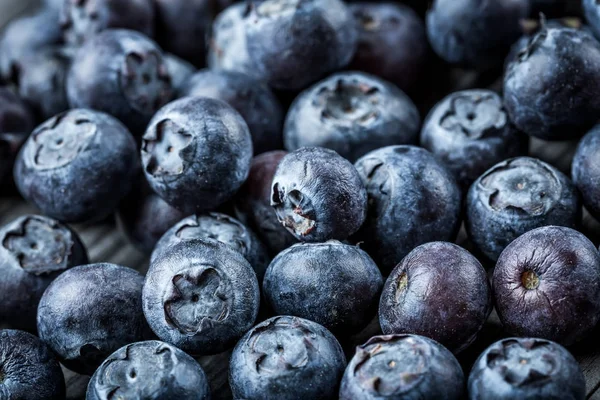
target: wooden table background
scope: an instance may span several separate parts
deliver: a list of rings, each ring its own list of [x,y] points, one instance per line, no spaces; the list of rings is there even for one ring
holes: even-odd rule
[[[137,250],[132,246],[117,227],[114,221],[109,220],[100,224],[92,225],[78,225],[74,226],[88,250],[91,262],[108,262],[128,266],[145,273],[148,266],[148,257]],[[590,338],[570,349],[578,360],[585,375],[587,387],[587,398],[600,400],[600,339],[600,328],[597,328]],[[227,373],[230,350],[218,355],[198,358],[210,381],[214,399],[232,399],[227,380]],[[568,174],[576,143],[571,142],[549,143],[533,140],[531,148],[531,154],[551,163]],[[490,317],[477,341],[459,357],[466,374],[479,353],[494,341],[504,336],[500,323],[494,311]],[[0,226],[21,215],[37,212],[34,208],[26,204],[14,194],[0,193]],[[27,9],[35,0],[0,0],[0,27],[12,18]],[[68,389],[67,400],[85,399],[85,392],[89,378],[64,370]],[[343,343],[348,355],[352,355],[354,347],[380,331],[375,319],[364,331]],[[581,230],[598,246],[600,240],[600,225],[586,214]],[[471,248],[462,230],[457,241],[462,247]]]

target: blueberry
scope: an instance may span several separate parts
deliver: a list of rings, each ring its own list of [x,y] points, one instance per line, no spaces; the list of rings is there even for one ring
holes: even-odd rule
[[[506,331],[512,335],[537,337],[555,341],[564,345],[570,345],[582,339],[590,333],[600,318],[600,255],[594,245],[582,234],[570,228],[553,226],[536,228],[524,234],[508,245],[499,258],[495,268],[492,283],[497,313]]]
[[[146,181],[145,176],[141,175],[131,192],[125,197],[119,206],[118,213],[118,220],[121,228],[132,243],[141,251],[147,254],[150,254],[161,237],[174,225],[186,216],[184,214],[164,201],[163,199],[152,191]]]
[[[60,24],[66,44],[78,46],[95,35],[109,28],[121,28],[139,31],[149,36],[153,36],[154,24],[154,0],[149,0],[64,0],[61,12]]]
[[[69,268],[88,263],[87,253],[76,233],[66,226],[46,217],[35,215],[27,215],[18,218],[0,228],[0,274],[2,278],[0,282],[0,320],[9,327],[36,332],[36,316],[38,304],[45,290],[58,275]]]
[[[376,265],[368,255],[357,247],[334,241],[323,243],[307,243],[295,245],[281,252],[269,265],[263,285],[264,296],[276,315],[292,315],[308,319],[318,323],[335,333],[345,334],[358,331],[366,326],[374,317],[383,283],[383,279]]]
[[[203,370],[196,360],[179,349],[166,343],[158,341],[145,341],[126,345],[113,353],[106,359],[94,374],[88,386],[86,400],[101,400],[109,398],[122,399],[137,399],[154,400],[165,399],[194,400],[209,400],[211,396],[207,378]]]
[[[145,174],[153,190],[169,203],[187,214],[212,210],[232,197],[248,176],[252,153],[251,137],[247,126],[242,117],[232,108],[220,100],[198,97],[190,97],[181,99],[168,104],[153,117],[143,137],[141,153]]]
[[[343,240],[358,230],[365,219],[367,204],[366,191],[356,170],[350,163],[332,150],[316,147],[299,149],[284,156],[279,165],[273,178],[271,194],[271,204],[274,208],[280,222],[299,240],[311,242],[320,242],[330,239]]]
[[[67,93],[71,106],[96,109],[112,115],[124,122],[135,136],[140,136],[154,113],[171,99],[172,95],[171,79],[160,49],[155,43],[140,33],[126,30],[109,29],[89,39],[76,53],[67,80]]]
[[[336,398],[340,380],[346,366],[346,361],[342,348],[333,335],[321,325],[302,318],[287,316],[277,316],[264,321],[245,334],[235,347],[230,361],[229,374],[229,382],[235,398],[250,400],[283,400],[302,399],[325,400]]]
[[[349,68],[370,73],[392,82],[405,92],[415,88],[423,74],[428,61],[430,51],[423,21],[412,9],[402,4],[390,3],[373,3],[365,2],[348,5],[357,22],[358,30],[358,40],[357,49]]]
[[[259,154],[267,151],[280,149],[283,147],[282,138],[283,110],[278,100],[266,84],[245,74],[231,71],[217,71],[205,69],[195,74],[186,82],[185,87],[182,91],[182,96],[201,96],[213,98],[224,101],[237,110],[247,123],[252,137],[254,153]]]
[[[179,92],[185,89],[185,84],[188,79],[196,72],[196,68],[191,64],[184,60],[172,54],[164,53],[164,59],[165,63],[171,77],[171,81],[172,85],[174,91]]]
[[[232,2],[232,0],[153,0],[156,7],[156,39],[163,49],[172,53],[188,61],[197,66],[201,66],[205,63],[206,38],[213,19],[220,10]]]
[[[24,142],[34,126],[34,118],[28,106],[16,95],[11,91],[5,88],[0,87],[0,182],[2,182],[7,175],[9,175],[15,158],[23,142]]]
[[[518,39],[521,33],[519,21],[529,15],[530,0],[503,0],[487,2],[480,0],[435,0],[427,13],[426,24],[428,37],[433,49],[441,58],[450,63],[476,68],[489,68],[501,62],[507,54],[512,43]]]
[[[0,398],[5,399],[50,400],[65,400],[65,383],[63,374],[59,364],[52,353],[45,344],[36,337],[26,332],[15,330],[0,330]]]
[[[372,337],[364,344],[356,348],[356,352],[347,367],[342,380],[339,400],[362,400],[403,399],[407,400],[438,399],[457,400],[462,399],[464,380],[464,375],[460,365],[451,352],[437,342],[422,336],[405,334],[407,335],[389,335]]]
[[[449,95],[436,105],[430,112],[424,124],[421,134],[421,145],[444,162],[453,173],[461,187],[466,190],[478,177],[495,164],[508,158],[526,154],[528,146],[528,137],[517,130],[508,118],[501,97],[489,90],[474,89],[457,92]]]
[[[251,266],[240,253],[219,242],[191,239],[174,245],[170,250],[151,263],[143,289],[143,303],[144,313],[151,328],[161,340],[174,345],[191,354],[200,355],[219,353],[231,347],[254,323],[257,316],[259,304],[259,289],[256,276]]]
[[[22,57],[46,48],[59,45],[61,41],[61,32],[58,23],[58,12],[49,8],[42,8],[38,12],[15,19],[7,25],[2,34],[0,41],[0,80],[11,81],[11,78],[22,64]]]
[[[505,105],[510,118],[519,129],[529,135],[548,140],[562,140],[578,138],[597,121],[600,110],[600,100],[594,93],[600,90],[600,44],[585,31],[563,27],[545,27],[532,37],[527,47],[522,50],[514,61],[508,64],[504,79],[504,93]]]
[[[216,18],[213,24],[211,38],[209,45],[207,59],[207,63],[211,70],[223,70],[240,72],[256,78],[260,78],[261,74],[255,69],[248,53],[246,42],[245,22],[244,17],[248,15],[252,6],[245,2],[239,2],[231,5],[221,12]]]
[[[329,73],[345,66],[350,62],[356,48],[357,30],[353,17],[346,5],[340,0],[268,0],[254,2],[248,13],[244,17],[247,49],[253,67],[273,88],[289,90],[300,90]]]
[[[432,242],[417,247],[406,256],[396,267],[385,282],[379,306],[379,319],[382,330],[385,334],[400,333],[414,333],[429,337],[439,342],[455,353],[459,353],[471,344],[476,338],[492,309],[492,299],[490,287],[485,270],[476,258],[463,248],[447,242]]]
[[[270,262],[265,248],[254,233],[237,220],[225,214],[212,212],[204,215],[194,215],[184,218],[169,229],[159,240],[152,253],[151,262],[168,253],[173,245],[189,240],[198,239],[221,242],[243,255],[253,268],[260,283]]]
[[[581,400],[585,399],[586,392],[584,376],[580,367],[574,357],[564,348],[556,343],[542,339],[530,338],[506,338],[494,343],[485,350],[480,356],[473,367],[468,380],[469,399],[477,400],[490,399],[566,399]]]
[[[61,221],[78,222],[89,220],[99,220],[107,216],[117,208],[119,202],[130,189],[138,161],[134,139],[124,126],[115,119],[106,114],[84,109],[73,109],[46,121],[33,132],[24,145],[15,163],[15,181],[20,192],[24,198],[32,203],[46,215]]]
[[[395,86],[374,76],[358,72],[345,72],[332,75],[301,93],[291,106],[286,119],[284,131],[284,140],[286,149],[291,151],[304,147],[318,146],[332,149],[352,162],[370,151],[389,145],[400,144],[416,144],[421,120],[417,108],[407,96]]]
[[[142,296],[143,276],[133,269],[113,264],[102,263],[79,266],[68,270],[56,278],[45,291],[38,308],[37,325],[39,336],[53,351],[64,365],[77,373],[91,375],[110,354],[124,345],[142,340],[150,334],[142,310]]]
[[[583,202],[589,212],[595,216],[600,221],[600,188],[598,184],[600,177],[600,126],[596,126],[580,141],[572,165],[572,174],[573,180],[582,195]]]
[[[281,160],[287,153],[283,151],[272,151],[256,156],[252,161],[248,178],[236,196],[235,211],[237,218],[256,232],[261,241],[267,246],[271,254],[275,255],[297,242],[294,236],[281,225],[274,210],[270,204],[271,185],[274,174]]]
[[[355,235],[354,240],[362,242],[361,246],[375,261],[386,276],[400,260],[418,245],[433,241],[450,241],[454,239],[460,225],[461,203],[460,189],[449,171],[426,150],[412,146],[389,146],[369,153],[357,161],[355,165],[367,189],[369,206],[366,220],[359,232]]]
[[[526,157],[519,157],[500,162],[480,176],[471,187],[468,193],[466,203],[466,228],[470,238],[479,250],[492,261],[496,261],[506,246],[520,235],[537,227],[549,225],[557,225],[575,227],[581,219],[581,200],[573,183],[562,173],[550,165],[537,159]]]
[[[593,0],[582,0],[582,4],[585,17],[590,27],[594,33],[596,37],[600,38],[600,4]]]

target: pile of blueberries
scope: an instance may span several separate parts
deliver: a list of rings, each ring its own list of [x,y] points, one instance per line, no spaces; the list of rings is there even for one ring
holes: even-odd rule
[[[228,382],[234,399],[585,399],[583,371],[567,349],[590,336],[600,321],[600,252],[581,231],[583,210],[600,220],[600,69],[600,3],[596,0],[448,0],[351,3],[334,0],[135,0],[47,0],[30,14],[11,21],[0,36],[0,179],[5,197],[16,191],[41,213],[18,217],[0,230],[0,400],[59,400],[67,396],[62,367],[90,377],[87,400],[132,399],[211,399],[225,396],[214,389],[196,358],[230,351]],[[150,257],[148,273],[109,263],[90,263],[85,247],[69,224],[102,222],[114,215],[132,242]],[[579,140],[570,173],[529,155],[530,137],[545,141]],[[502,325],[504,338],[490,345],[474,363],[464,361],[465,350],[476,341],[494,308]],[[458,73],[477,77],[463,87],[456,86]],[[469,240],[454,244],[462,225]]]

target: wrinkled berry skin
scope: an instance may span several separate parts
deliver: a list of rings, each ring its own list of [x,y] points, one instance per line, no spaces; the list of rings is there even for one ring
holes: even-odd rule
[[[385,276],[415,247],[431,241],[453,241],[460,225],[461,205],[461,196],[459,187],[450,172],[426,150],[412,146],[389,146],[369,153],[357,161],[355,165],[363,182],[367,189],[369,204],[366,220],[359,232],[353,237],[353,241],[362,242],[361,246],[374,260]]]
[[[0,320],[8,327],[35,332],[36,328],[36,316],[38,304],[45,290],[56,277],[69,268],[88,263],[87,253],[76,233],[68,227],[49,218],[37,215],[27,215],[18,218],[0,228],[0,274],[2,278],[0,282]]]
[[[65,400],[65,383],[63,373],[59,364],[50,350],[44,343],[35,336],[22,331],[5,329],[0,331],[0,398],[5,399],[50,400]]]
[[[589,334],[596,325],[600,317],[600,255],[594,245],[582,234],[570,228],[553,226],[548,226],[535,229],[526,233],[513,241],[502,253],[496,265],[492,281],[496,309],[505,330],[512,335],[544,338],[568,346],[582,339]]]
[[[286,118],[284,133],[285,148],[290,151],[305,147],[323,147],[335,150],[338,154],[352,162],[370,151],[390,145],[401,144],[417,144],[420,122],[419,112],[413,102],[403,92],[393,85],[374,76],[359,72],[344,72],[332,75],[301,93],[291,106]]]
[[[540,226],[553,225],[576,227],[581,219],[581,200],[576,188],[568,177],[550,165],[537,159],[526,157],[519,157],[500,162],[480,176],[471,187],[468,193],[466,203],[466,228],[470,238],[478,249],[492,261],[496,261],[508,244],[521,235]]]
[[[228,71],[216,71],[205,69],[192,76],[186,83],[181,96],[200,96],[218,99],[227,103],[240,113],[248,125],[252,138],[254,153],[258,154],[268,151],[281,149],[283,147],[282,138],[283,110],[276,97],[266,84],[243,73]]]
[[[247,178],[253,150],[248,126],[238,112],[220,100],[198,97],[188,97],[170,103],[161,109],[152,119],[143,137],[141,155],[145,174],[151,187],[166,201],[186,214],[199,213],[212,210],[231,198]]]
[[[519,53],[516,60],[508,64],[504,78],[504,94],[505,106],[510,118],[518,129],[530,135],[546,140],[563,140],[579,138],[596,122],[600,107],[600,100],[594,93],[600,90],[600,44],[585,31],[563,27],[548,27],[535,34],[525,49]]]
[[[391,273],[384,286],[379,307],[379,321],[384,334],[401,333],[413,333],[429,337],[439,342],[456,354],[468,347],[476,338],[492,309],[492,299],[490,286],[484,269],[477,259],[464,249],[451,243],[443,242],[432,242],[417,247],[406,256]]]
[[[184,214],[164,201],[162,198],[152,191],[146,181],[145,177],[141,174],[131,192],[125,197],[119,206],[118,213],[118,217],[119,225],[129,239],[138,249],[146,254],[151,254],[156,244],[162,236],[174,225],[186,216]]]
[[[375,3],[365,2],[348,5],[357,22],[358,34],[358,40],[356,52],[349,68],[353,70],[359,70],[375,75],[393,83],[401,89],[407,91],[414,89],[422,76],[428,60],[430,51],[423,21],[412,9],[402,4],[390,3]]]
[[[271,204],[274,208],[279,221],[299,240],[307,242],[320,242],[332,239],[343,240],[358,230],[365,219],[367,206],[367,194],[359,176],[353,165],[332,150],[316,147],[298,149],[283,157],[273,178],[271,194]]]
[[[61,42],[61,32],[58,22],[58,11],[47,8],[43,8],[36,13],[15,19],[9,23],[3,31],[0,40],[0,81],[4,81],[10,83],[14,83],[15,76],[19,74],[19,70],[23,64],[22,57],[31,54],[49,47],[58,46]]]
[[[156,40],[163,49],[180,57],[199,67],[204,66],[206,47],[205,39],[210,29],[213,19],[219,11],[232,2],[231,0],[153,0],[156,6]]]
[[[81,374],[91,375],[110,354],[124,345],[145,339],[150,334],[142,310],[142,296],[143,276],[133,269],[113,264],[101,263],[80,266],[67,270],[52,282],[43,295],[38,308],[37,323],[39,336],[53,351],[67,368]]]
[[[254,323],[257,316],[260,298],[257,277],[248,261],[238,252],[221,242],[192,239],[174,245],[168,252],[151,263],[143,289],[143,307],[145,316],[153,331],[160,339],[194,355],[216,354],[230,348]]]
[[[306,243],[294,245],[280,253],[268,267],[263,286],[263,294],[276,315],[292,315],[308,319],[322,325],[334,333],[347,334],[358,331],[369,323],[374,317],[383,283],[383,279],[377,266],[369,256],[359,248],[336,241],[329,241],[325,243]]]
[[[171,247],[181,242],[196,239],[217,241],[223,243],[243,255],[253,268],[257,276],[259,282],[261,282],[270,261],[265,248],[253,232],[237,220],[225,214],[212,212],[207,214],[189,216],[176,223],[160,238],[155,247],[151,257],[151,263],[171,251]]]
[[[118,29],[108,29],[91,38],[76,52],[67,80],[67,96],[72,107],[90,108],[105,112],[116,117],[128,127],[136,137],[141,136],[147,124],[156,111],[170,100],[172,96],[171,79],[160,49],[155,43],[140,33],[133,31]]]
[[[14,179],[22,196],[37,207],[46,215],[64,222],[81,222],[91,220],[99,220],[107,216],[117,208],[120,200],[129,192],[135,176],[138,160],[135,140],[125,127],[118,121],[107,114],[83,109],[73,109],[50,119],[35,129],[22,148],[15,163]]]
[[[468,379],[469,399],[478,400],[495,399],[499,400],[520,399],[563,399],[584,400],[586,393],[584,376],[580,367],[575,358],[563,347],[556,343],[542,339],[532,338],[505,338],[491,345],[481,354],[472,369]]]
[[[7,175],[9,175],[15,158],[23,142],[24,142],[34,126],[34,118],[28,106],[16,95],[10,90],[0,87],[0,182],[2,182]]]
[[[513,42],[517,40],[521,34],[520,21],[528,16],[530,4],[529,0],[499,0],[488,2],[480,0],[435,0],[427,13],[426,24],[428,37],[434,51],[447,62],[473,68],[487,68],[492,67],[503,60]]]
[[[582,2],[585,19],[586,19],[595,36],[600,38],[600,5],[594,0],[583,0]]]
[[[575,184],[581,193],[585,207],[596,219],[600,220],[600,187],[598,183],[600,180],[600,126],[596,126],[580,141],[572,165],[572,176]]]
[[[356,352],[347,367],[342,380],[339,400],[365,400],[402,399],[409,400],[438,399],[457,400],[462,399],[464,379],[462,368],[452,353],[438,343],[424,336],[405,334],[400,335],[385,335],[372,337],[364,344],[356,348]],[[372,382],[379,382],[375,386]]]
[[[340,380],[346,366],[346,360],[342,348],[333,335],[321,325],[305,319],[289,316],[276,316],[257,325],[244,335],[234,349],[231,357],[229,371],[229,382],[235,398],[250,400],[284,400],[303,399],[326,400],[336,398]]]
[[[466,191],[473,182],[483,173],[497,163],[509,158],[527,154],[528,144],[528,137],[520,132],[512,125],[504,108],[501,97],[492,91],[475,89],[457,92],[449,95],[436,105],[430,112],[421,131],[421,145],[445,163],[453,173],[462,189]]]
[[[184,60],[174,55],[169,53],[164,53],[164,59],[165,63],[171,77],[171,81],[173,89],[177,93],[179,93],[185,89],[184,85],[191,76],[196,72],[196,68],[191,64]]]
[[[210,389],[206,375],[198,362],[181,350],[162,341],[144,341],[126,345],[109,356],[96,371],[92,377],[88,386],[86,400],[103,400],[107,398],[107,388],[114,388],[110,393],[110,398],[121,399],[136,398],[148,400],[174,399],[187,400],[210,400]]]
[[[235,208],[235,213],[238,219],[254,231],[269,250],[271,255],[276,255],[298,241],[278,220],[275,211],[270,204],[271,187],[274,174],[281,160],[287,153],[283,151],[272,151],[257,156],[253,158],[248,178],[236,195]]]
[[[252,65],[264,80],[272,87],[285,90],[300,90],[331,72],[346,66],[350,62],[356,48],[357,30],[352,14],[341,0],[267,0],[254,3],[248,14],[244,16],[247,48]]]
[[[79,46],[92,37],[107,29],[114,28],[128,29],[140,32],[152,38],[154,27],[154,0],[149,0],[64,0],[61,11],[60,22],[64,40],[68,45]]]

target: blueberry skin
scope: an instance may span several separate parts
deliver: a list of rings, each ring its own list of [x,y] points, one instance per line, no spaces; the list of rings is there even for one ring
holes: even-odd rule
[[[496,265],[492,281],[496,309],[505,330],[512,335],[544,338],[568,346],[582,339],[590,333],[600,318],[600,255],[594,245],[582,234],[568,227],[547,226],[531,230],[513,241],[502,253]]]
[[[259,282],[261,282],[270,261],[264,246],[252,231],[237,220],[225,214],[213,212],[208,214],[187,216],[170,228],[158,241],[152,253],[150,261],[153,262],[170,251],[173,245],[186,241],[196,239],[208,241],[215,241],[225,244],[242,255],[250,263],[256,274]]]
[[[156,40],[164,50],[172,53],[190,62],[196,66],[201,67],[205,62],[205,56],[207,44],[205,39],[211,27],[212,21],[219,11],[232,3],[232,0],[154,0],[156,11]]]
[[[142,340],[148,337],[150,332],[142,311],[142,289],[144,277],[135,270],[114,264],[100,263],[79,266],[66,271],[53,281],[45,291],[38,308],[37,323],[39,336],[53,351],[58,357],[63,365],[77,373],[91,375],[110,354],[124,345]]]
[[[132,132],[137,137],[141,136],[151,118],[172,96],[171,78],[160,49],[155,43],[140,33],[133,31],[118,29],[108,29],[89,39],[75,54],[67,79],[67,96],[72,107],[90,108],[105,112],[121,120]]]
[[[385,335],[372,337],[364,344],[356,348],[356,352],[347,367],[342,380],[339,400],[401,400],[413,400],[436,399],[457,400],[462,399],[465,378],[461,367],[453,354],[440,344],[428,338],[417,335],[405,334],[401,335]],[[375,386],[372,382],[379,382]]]
[[[470,345],[476,338],[493,307],[490,285],[483,267],[467,250],[448,242],[430,242],[417,247],[406,256],[394,269],[386,281],[382,293],[379,306],[379,321],[384,334],[413,333],[429,337],[439,342],[455,354],[459,353]]]
[[[131,191],[123,200],[119,206],[118,213],[118,220],[121,230],[125,233],[128,238],[138,249],[146,254],[151,254],[156,244],[163,235],[174,225],[186,216],[183,213],[170,205],[159,196],[151,190],[143,174],[138,179],[138,181]]]
[[[346,366],[346,360],[342,348],[333,335],[324,327],[314,322],[301,318],[290,316],[276,316],[257,325],[244,335],[234,349],[231,357],[229,371],[229,381],[234,398],[250,400],[281,400],[304,399],[327,400],[336,398],[340,380]]]
[[[246,43],[246,20],[243,18],[249,14],[251,7],[250,3],[240,2],[231,5],[222,11],[216,18],[213,24],[211,36],[208,47],[207,62],[208,67],[212,70],[223,70],[244,73],[257,79],[261,79],[261,74],[254,68],[253,63],[249,55]]]
[[[474,89],[456,92],[447,96],[431,110],[423,126],[421,133],[421,145],[445,163],[455,176],[458,183],[464,191],[482,174],[497,163],[509,158],[527,154],[528,146],[528,137],[519,131],[512,125],[504,108],[502,98],[493,91]]]
[[[582,0],[582,3],[584,15],[588,23],[594,34],[598,38],[600,38],[600,5],[594,0]]]
[[[356,170],[351,163],[338,155],[335,151],[318,147],[300,148],[284,156],[279,165],[273,178],[271,193],[271,205],[274,209],[281,224],[298,239],[305,242],[321,242],[331,239],[344,240],[358,230],[365,220],[367,205],[367,196],[365,188]]]
[[[575,155],[573,160],[571,173],[574,182],[582,196],[585,207],[596,219],[600,220],[600,188],[598,184],[600,180],[600,126],[596,126],[580,141]]]
[[[84,109],[73,109],[50,119],[38,127],[27,140],[20,152],[15,163],[14,179],[22,196],[37,207],[46,215],[64,222],[81,222],[91,220],[99,220],[107,216],[117,208],[120,200],[128,193],[134,180],[138,161],[136,145],[133,137],[120,122],[106,114]]]
[[[600,108],[600,101],[595,94],[600,88],[600,44],[587,32],[570,28],[553,28],[549,27],[538,32],[531,40],[528,46],[519,54],[517,59],[508,65],[504,78],[504,95],[505,105],[510,118],[518,129],[530,135],[546,140],[562,140],[578,138],[595,124]]]
[[[23,142],[24,142],[34,126],[34,118],[28,106],[15,94],[6,88],[0,87],[0,183],[9,175],[15,158]]]
[[[532,338],[506,338],[494,343],[483,352],[475,363],[468,379],[469,399],[476,400],[493,399],[497,400],[510,399],[565,399],[580,400],[585,399],[585,380],[581,368],[573,356],[563,347],[556,343],[542,339]]]
[[[211,400],[210,389],[206,375],[199,363],[181,350],[162,341],[145,341],[126,345],[109,356],[96,371],[89,382],[86,400],[103,400],[107,398],[136,398],[148,400]]]
[[[367,190],[369,205],[365,223],[353,238],[353,242],[362,242],[361,246],[374,260],[385,276],[413,249],[421,244],[433,241],[453,241],[460,227],[461,205],[461,197],[460,190],[451,173],[428,151],[414,146],[389,146],[369,153],[354,163]]]
[[[383,279],[377,266],[369,256],[359,248],[336,241],[329,241],[325,243],[309,243],[297,244],[281,252],[269,265],[263,285],[263,294],[276,315],[293,315],[316,322],[333,332],[347,335],[351,332],[356,332],[367,325],[374,317],[383,284]]]
[[[421,120],[416,106],[403,92],[393,85],[374,76],[359,72],[342,72],[331,76],[302,92],[292,104],[287,115],[284,130],[284,141],[286,150],[291,151],[304,147],[324,147],[334,150],[343,157],[353,162],[368,152],[388,145],[417,143]]]
[[[35,332],[37,308],[44,291],[57,276],[69,268],[88,263],[87,253],[76,233],[68,227],[52,219],[37,215],[25,215],[14,220],[0,228],[0,274],[2,278],[0,282],[0,320],[10,327]]]
[[[151,121],[142,140],[141,156],[146,177],[153,190],[169,203],[187,214],[200,213],[212,210],[231,198],[247,178],[253,150],[248,126],[238,112],[221,100],[199,97],[188,97],[170,103],[158,111]]]
[[[342,68],[350,62],[356,48],[357,32],[356,25],[352,15],[344,3],[339,0],[268,0],[254,2],[248,14],[244,16],[247,49],[254,68],[269,85],[275,88],[285,90],[300,90],[331,72]]]
[[[63,32],[64,41],[70,46],[79,46],[92,37],[107,29],[114,28],[128,29],[141,32],[149,37],[153,37],[155,16],[153,0],[88,0],[84,1],[78,0],[64,0],[61,10],[60,21],[60,26]]]
[[[193,355],[206,355],[219,353],[231,347],[255,322],[258,311],[260,298],[258,282],[255,274],[247,260],[238,252],[221,242],[192,239],[174,245],[170,250],[150,264],[143,290],[143,307],[145,316],[151,328],[160,339],[176,346]]]
[[[487,2],[482,0],[435,0],[427,12],[426,21],[427,34],[432,47],[439,57],[452,64],[457,64],[472,68],[489,68],[502,62],[513,42],[517,40],[521,34],[520,21],[528,16],[530,4],[529,0],[504,0]]]
[[[230,71],[217,71],[204,69],[194,75],[186,82],[185,87],[181,92],[182,96],[200,96],[218,99],[227,103],[240,113],[246,122],[252,136],[253,147],[256,154],[283,148],[282,132],[283,118],[283,110],[277,98],[265,83],[250,76],[242,73]]]
[[[185,84],[190,77],[196,72],[196,68],[191,64],[184,60],[174,55],[169,53],[164,53],[164,59],[165,63],[171,77],[171,81],[173,89],[177,93],[178,93],[185,89]]]
[[[62,35],[58,22],[59,17],[57,11],[49,8],[41,8],[38,12],[15,19],[9,23],[3,31],[0,40],[0,81],[11,82],[22,64],[22,57],[49,47],[58,46],[61,42]]]
[[[492,261],[496,261],[508,244],[521,235],[533,229],[548,225],[557,225],[571,227],[577,226],[581,219],[581,200],[576,188],[569,178],[550,165],[537,159],[526,157],[519,157],[500,162],[488,170],[473,183],[467,195],[466,204],[466,227],[469,237],[480,251]]]
[[[402,4],[361,2],[348,5],[357,22],[358,32],[358,42],[356,52],[350,64],[350,69],[363,71],[380,77],[393,83],[405,92],[415,89],[427,65],[430,49],[423,21],[412,9]]]
[[[44,343],[35,336],[22,331],[5,329],[0,331],[0,389],[0,399],[54,400],[64,400],[66,392],[63,373],[59,364],[50,350]]]
[[[281,225],[273,208],[270,204],[271,186],[274,174],[281,160],[288,152],[282,151],[272,151],[257,156],[253,158],[248,178],[236,195],[235,206],[236,217],[257,234],[260,239],[268,248],[271,255],[276,255],[283,250],[298,242],[297,239],[285,228]]]

